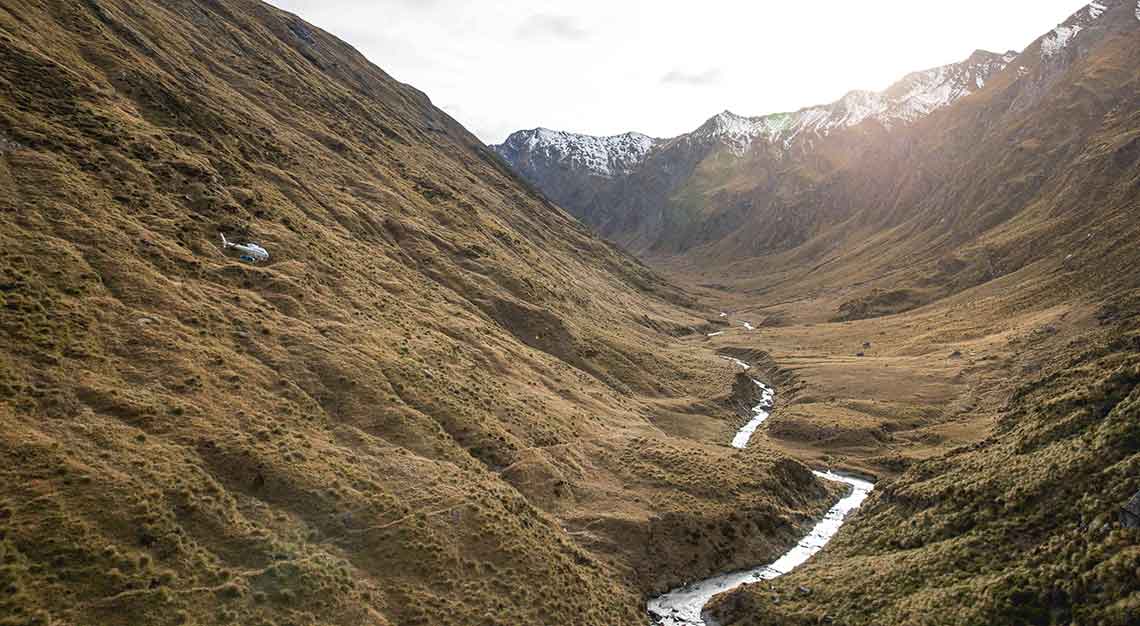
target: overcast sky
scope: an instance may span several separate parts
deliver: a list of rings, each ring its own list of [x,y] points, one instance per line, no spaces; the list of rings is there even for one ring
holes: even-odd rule
[[[1024,47],[1087,3],[1080,0],[779,0],[268,0],[351,43],[389,74],[426,92],[432,100],[488,143],[500,142],[513,130],[540,126],[593,134],[614,134],[634,130],[665,138],[689,131],[725,108],[742,115],[759,115],[833,101],[852,89],[883,89],[907,72],[961,60],[978,47],[1000,52]]]

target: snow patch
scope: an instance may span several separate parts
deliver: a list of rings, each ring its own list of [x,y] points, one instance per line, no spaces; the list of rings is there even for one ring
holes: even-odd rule
[[[1091,2],[1088,6],[1088,13],[1091,19],[1096,19],[1100,17],[1106,9],[1106,6],[1097,2]]]
[[[620,135],[601,137],[539,128],[528,131],[520,131],[511,135],[503,144],[494,149],[513,163],[517,160],[534,161],[536,156],[547,162],[563,163],[578,169],[584,169],[594,174],[608,178],[629,173],[644,160],[649,153],[659,142],[655,139],[639,133],[628,133]]]
[[[743,117],[728,111],[724,111],[711,118],[696,131],[696,136],[706,139],[718,140],[725,144],[735,155],[742,156],[756,137],[766,134],[765,126],[761,120]]]
[[[839,100],[829,105],[810,107],[791,113],[781,113],[751,118],[725,111],[711,118],[694,133],[695,137],[717,140],[738,156],[744,155],[758,138],[781,143],[788,149],[798,140],[812,136],[826,136],[838,129],[855,126],[873,118],[887,128],[919,119],[983,88],[990,77],[1004,68],[1019,55],[1011,51],[1001,56],[982,52],[965,62],[913,73],[884,92],[852,91]]]
[[[1074,24],[1067,26],[1059,26],[1043,39],[1041,45],[1041,50],[1042,58],[1047,59],[1053,56],[1068,46],[1073,39],[1083,28],[1078,24]]]

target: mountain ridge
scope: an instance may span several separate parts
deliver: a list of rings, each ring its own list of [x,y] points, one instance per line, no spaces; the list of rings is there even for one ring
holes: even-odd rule
[[[869,118],[874,118],[885,124],[911,121],[969,94],[966,85],[973,84],[980,89],[991,75],[1005,68],[1018,54],[1013,51],[1002,54],[978,50],[963,61],[910,73],[881,92],[853,89],[831,104],[807,106],[795,111],[745,116],[726,110],[711,117],[693,131],[667,139],[657,139],[636,131],[604,136],[553,130],[542,127],[514,132],[503,143],[490,146],[514,166],[519,161],[520,143],[527,142],[529,152],[538,149],[551,151],[554,158],[575,165],[579,164],[603,175],[613,174],[604,164],[608,159],[628,163],[627,170],[643,161],[646,154],[655,147],[694,136],[740,144],[737,148],[744,151],[756,136],[774,140],[790,130],[793,136],[784,138],[786,148],[802,128],[825,135],[836,127],[856,125]],[[600,158],[596,156],[599,146],[608,146],[635,137],[645,142],[637,151],[624,150],[620,144]],[[938,99],[932,90],[950,90],[943,99]],[[904,92],[883,102],[892,92]],[[842,113],[837,122],[835,113]]]
[[[643,217],[644,211],[658,212],[701,161],[724,149],[730,158],[745,159],[752,153],[763,153],[773,146],[772,159],[814,150],[815,144],[836,132],[871,123],[885,129],[910,124],[972,93],[978,82],[984,83],[1007,66],[1009,55],[977,51],[964,61],[909,74],[882,92],[852,91],[829,105],[806,107],[795,112],[746,117],[727,111],[714,115],[692,132],[668,139],[645,139],[634,152],[622,147],[621,139],[638,133],[601,137],[554,131],[518,131],[492,149],[526,180],[602,235],[640,254],[659,244],[658,235],[667,218],[663,216]],[[646,227],[637,224],[648,219]]]
[[[747,260],[766,258],[783,268],[791,255],[809,267],[827,260],[829,251],[844,242],[852,251],[862,244],[840,229],[845,219],[886,232],[912,216],[917,205],[929,204],[941,196],[925,197],[916,190],[952,189],[954,177],[934,178],[931,171],[953,172],[944,154],[953,154],[964,163],[991,156],[1000,162],[1001,144],[994,140],[987,155],[972,154],[971,147],[943,130],[950,125],[979,141],[983,136],[1025,125],[1019,118],[1037,110],[1050,116],[1050,99],[1071,80],[1071,68],[1104,46],[1105,39],[1136,29],[1132,0],[1089,4],[1034,41],[1019,55],[979,52],[963,63],[907,75],[870,108],[859,110],[860,91],[830,108],[804,108],[798,127],[777,116],[752,119],[720,114],[702,126],[707,132],[685,135],[657,146],[631,175],[621,180],[581,185],[571,176],[562,179],[551,169],[537,186],[603,236],[657,264],[690,269],[753,265]],[[971,232],[990,228],[1022,208],[1020,196],[1006,198],[1000,192],[988,202],[1008,201],[1009,206],[970,227]],[[878,111],[891,100],[909,104],[886,115],[905,119],[912,110],[922,113],[902,125],[883,124],[865,111]],[[879,274],[893,270],[881,258],[866,266]],[[1117,88],[1103,98],[1128,98],[1126,88]],[[931,254],[942,247],[925,250],[927,264],[940,262]],[[842,120],[858,122],[851,126],[828,128]],[[1079,127],[1084,138],[1094,130],[1089,126]],[[1008,181],[1018,181],[1020,173],[1011,170]],[[530,171],[520,171],[524,178],[536,180]],[[930,103],[951,102],[946,106],[925,106]],[[1073,137],[1074,145],[1086,139]]]

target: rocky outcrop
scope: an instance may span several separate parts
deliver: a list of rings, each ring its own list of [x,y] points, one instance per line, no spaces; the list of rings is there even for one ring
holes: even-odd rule
[[[1121,508],[1120,515],[1120,522],[1126,528],[1140,528],[1140,490]]]

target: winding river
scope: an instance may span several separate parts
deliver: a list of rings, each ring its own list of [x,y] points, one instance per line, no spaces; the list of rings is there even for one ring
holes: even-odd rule
[[[714,595],[726,592],[745,584],[773,579],[789,572],[806,561],[828,543],[842,525],[847,514],[860,506],[873,488],[873,484],[867,481],[830,472],[814,471],[818,478],[848,484],[851,489],[848,495],[838,501],[797,545],[772,563],[747,570],[723,574],[689,584],[653,598],[646,605],[654,624],[661,626],[708,626],[702,616],[702,609]],[[753,418],[736,433],[731,444],[737,448],[745,448],[754,432],[769,417],[774,405],[774,390],[760,382],[752,379],[763,390],[761,400],[752,410]],[[729,358],[747,370],[750,366],[738,360]]]

